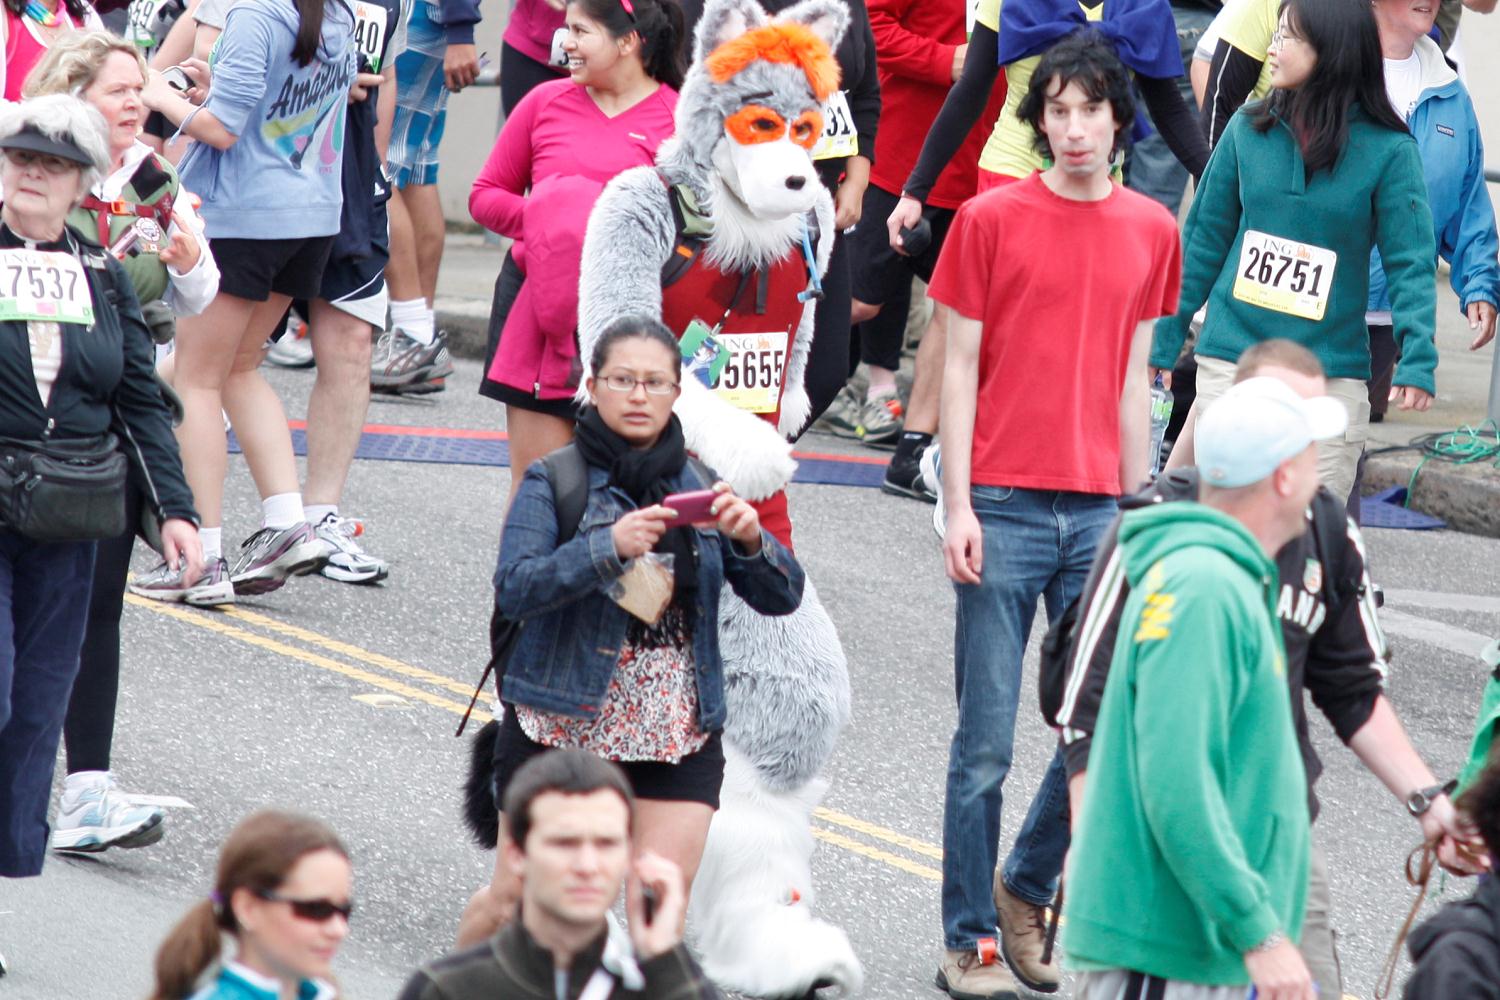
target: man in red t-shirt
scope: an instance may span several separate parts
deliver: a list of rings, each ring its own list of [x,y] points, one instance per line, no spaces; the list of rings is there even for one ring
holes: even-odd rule
[[[959,209],[928,291],[952,311],[942,392],[941,513],[945,516],[944,558],[958,597],[955,660],[959,721],[950,751],[944,822],[943,913],[946,954],[936,979],[955,997],[1010,998],[1017,980],[1033,991],[1053,992],[1059,983],[1056,960],[1042,962],[1041,908],[1052,901],[1068,840],[1066,780],[1060,756],[1050,766],[1002,873],[996,874],[1003,783],[1010,765],[1023,655],[1039,596],[1054,620],[1081,591],[1097,542],[1117,511],[1116,498],[1148,478],[1148,356],[1153,320],[1176,310],[1181,253],[1175,221],[1158,203],[1112,183],[1109,166],[1134,118],[1129,79],[1109,44],[1090,31],[1069,36],[1043,56],[1018,115],[1033,126],[1049,169],[975,197]],[[994,958],[997,919],[1004,965]]]

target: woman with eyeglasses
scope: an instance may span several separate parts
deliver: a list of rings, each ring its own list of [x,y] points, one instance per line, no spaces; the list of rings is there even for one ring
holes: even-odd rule
[[[1379,249],[1401,358],[1394,379],[1400,408],[1426,410],[1435,393],[1435,232],[1418,146],[1386,94],[1380,38],[1369,0],[1285,0],[1269,57],[1272,68],[1270,96],[1237,110],[1221,137],[1200,183],[1183,234],[1182,290],[1177,314],[1157,323],[1149,365],[1168,375],[1176,362],[1194,313],[1207,304],[1206,320],[1197,344],[1197,413],[1231,385],[1238,356],[1250,345],[1272,338],[1289,338],[1315,353],[1328,376],[1328,392],[1343,401],[1350,419],[1343,438],[1319,444],[1319,478],[1337,497],[1349,496],[1368,432],[1371,341],[1365,322],[1372,250]],[[1170,465],[1191,462],[1190,418]]]
[[[155,986],[149,1000],[278,1000],[291,996],[303,1000],[332,1000],[338,994],[331,975],[331,964],[350,927],[352,872],[347,849],[327,825],[311,817],[267,809],[244,818],[228,835],[221,850],[213,890],[180,920],[158,949],[155,962]],[[234,939],[235,954],[221,960],[224,934]],[[204,983],[205,974],[217,966],[216,976]]]
[[[159,528],[166,559],[191,571],[202,566],[197,517],[172,434],[170,417],[152,369],[152,344],[126,270],[105,250],[65,222],[109,166],[108,149],[102,117],[74,96],[51,95],[0,107],[0,400],[0,676],[0,877],[29,877],[41,873],[48,837],[47,817],[55,757],[72,686],[78,673],[97,543],[125,531],[127,482],[135,482]]]
[[[765,615],[790,614],[800,604],[804,575],[790,552],[762,528],[754,508],[686,454],[681,424],[672,411],[683,375],[677,339],[655,320],[633,317],[614,322],[598,339],[586,385],[590,403],[577,420],[575,445],[587,468],[587,502],[573,536],[559,542],[558,500],[542,462],[527,469],[505,523],[495,579],[497,610],[524,625],[504,671],[501,693],[505,708],[494,750],[494,801],[501,802],[513,773],[530,758],[554,747],[583,748],[622,766],[638,799],[633,839],[636,851],[653,851],[676,863],[691,886],[718,801],[725,763],[721,740],[726,701],[717,627],[720,592],[726,582],[750,607]],[[511,916],[519,889],[498,859],[494,883],[475,896],[460,932],[460,944],[477,941]],[[713,493],[690,523],[679,523],[664,501],[675,494]]]
[[[471,190],[469,208],[475,222],[515,240],[498,275],[490,324],[487,372],[479,393],[505,404],[514,498],[520,474],[530,463],[571,440],[579,372],[576,341],[579,260],[589,211],[606,183],[626,169],[653,163],[657,147],[675,131],[673,112],[684,72],[681,58],[682,12],[675,0],[573,0],[566,8],[567,35],[560,45],[568,60],[568,78],[538,84],[515,106]]]

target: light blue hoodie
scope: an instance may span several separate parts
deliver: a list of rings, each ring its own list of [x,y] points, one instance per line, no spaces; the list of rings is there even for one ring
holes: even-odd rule
[[[327,0],[318,54],[307,66],[299,66],[291,55],[300,20],[293,0],[237,0],[229,11],[224,30],[211,55],[212,85],[206,107],[239,141],[223,152],[197,141],[189,150],[178,169],[184,185],[203,199],[201,212],[209,238],[290,239],[331,235],[338,231],[342,201],[341,180],[347,98],[356,65],[353,13],[343,0]]]
[[[1500,270],[1495,216],[1484,179],[1484,151],[1471,97],[1433,40],[1423,36],[1415,43],[1422,74],[1420,95],[1406,122],[1418,145],[1433,216],[1438,253],[1451,264],[1451,284],[1463,309],[1476,300],[1500,306]],[[1371,313],[1391,310],[1384,271],[1377,251],[1372,255],[1368,309]]]

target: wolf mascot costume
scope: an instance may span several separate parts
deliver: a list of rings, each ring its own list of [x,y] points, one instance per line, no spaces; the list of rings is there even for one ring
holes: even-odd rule
[[[610,182],[590,217],[582,258],[579,319],[580,357],[589,359],[598,334],[613,320],[632,314],[660,318],[680,338],[691,335],[713,361],[701,380],[686,369],[677,408],[688,448],[759,508],[765,529],[791,543],[784,488],[795,468],[788,439],[806,426],[811,408],[803,381],[813,333],[814,308],[834,235],[832,202],[813,168],[811,150],[823,132],[822,103],[838,88],[839,69],[831,53],[848,24],[848,9],[837,0],[806,0],[771,20],[753,0],[708,0],[696,31],[693,58],[676,106],[676,134],[658,151],[657,166],[630,170]],[[834,627],[809,581],[800,610],[787,617],[763,618],[725,589],[720,620],[728,712],[724,743],[727,763],[721,803],[693,889],[691,923],[707,974],[722,986],[758,997],[799,997],[820,984],[853,993],[863,974],[844,933],[812,915],[810,815],[827,787],[819,775],[850,712],[847,667]]]

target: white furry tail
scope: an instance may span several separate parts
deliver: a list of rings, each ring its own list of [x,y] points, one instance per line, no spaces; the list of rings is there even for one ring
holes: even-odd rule
[[[814,902],[810,864],[814,843],[810,828],[810,815],[828,787],[820,779],[787,793],[770,792],[747,759],[725,743],[726,766],[720,808],[712,822],[702,863],[693,884],[689,922],[705,973],[720,987],[758,998],[802,998],[817,984],[837,989],[840,996],[854,995],[863,984],[862,967],[842,929],[818,919],[811,910]]]

